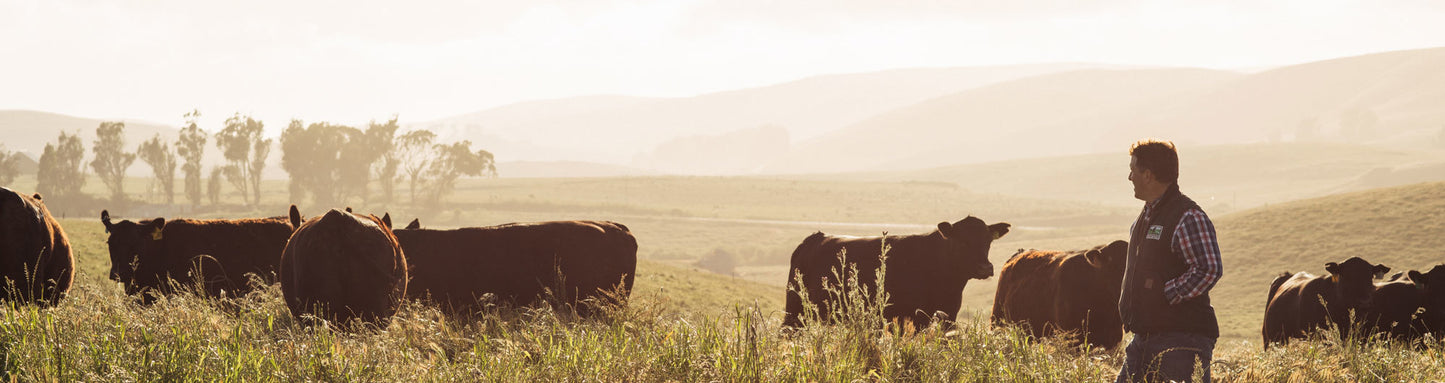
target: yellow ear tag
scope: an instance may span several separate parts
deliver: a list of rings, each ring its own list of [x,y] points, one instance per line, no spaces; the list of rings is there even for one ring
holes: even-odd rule
[[[1000,237],[1001,239],[1001,234],[995,232],[992,234],[993,240],[998,240]]]
[[[160,240],[163,238],[162,229],[158,228],[153,231],[152,236],[153,240]]]

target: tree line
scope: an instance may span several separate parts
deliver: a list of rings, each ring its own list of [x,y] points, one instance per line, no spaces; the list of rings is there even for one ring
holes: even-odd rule
[[[319,206],[337,206],[355,201],[365,204],[396,202],[396,185],[405,185],[410,204],[427,209],[440,207],[462,177],[496,177],[495,157],[487,150],[473,150],[471,141],[440,142],[434,133],[424,129],[401,131],[397,117],[384,122],[371,121],[364,129],[326,122],[305,123],[294,119],[278,138],[265,138],[263,122],[238,113],[225,120],[223,127],[212,135],[198,126],[199,111],[185,114],[185,121],[175,142],[163,139],[159,133],[131,149],[125,144],[125,122],[102,122],[96,129],[96,141],[91,147],[91,162],[83,163],[86,151],[78,133],[61,132],[56,141],[47,144],[39,159],[36,191],[50,198],[67,199],[82,197],[88,169],[104,184],[112,204],[124,205],[127,200],[124,184],[126,170],[138,159],[151,167],[154,181],[167,204],[176,204],[175,191],[176,171],[179,166],[184,196],[190,207],[219,206],[223,190],[228,184],[249,207],[258,207],[261,199],[261,180],[273,148],[279,147],[281,168],[289,175],[289,198],[292,203],[310,202]],[[10,185],[18,174],[19,153],[0,152],[0,184]],[[211,141],[225,160],[206,173],[201,161]],[[380,192],[373,193],[373,182]]]

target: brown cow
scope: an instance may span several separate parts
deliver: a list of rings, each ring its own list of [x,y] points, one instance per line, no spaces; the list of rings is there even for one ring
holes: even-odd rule
[[[407,270],[405,256],[390,228],[390,222],[371,215],[361,215],[333,209],[302,224],[298,209],[293,205],[290,211],[291,223],[297,227],[282,253],[279,270],[283,295],[292,314],[299,318],[304,314],[316,314],[321,318],[347,326],[354,319],[377,325],[391,317],[405,296],[407,285]]]
[[[0,186],[0,300],[32,303],[46,307],[54,306],[65,297],[72,284],[75,270],[72,251],[65,232],[43,204],[41,194],[27,196]]]
[[[1438,264],[1426,273],[1410,272],[1410,278],[1424,293],[1423,311],[1416,318],[1417,327],[1423,332],[1428,332],[1437,341],[1445,339],[1445,264]]]
[[[173,219],[157,218],[132,222],[126,219],[113,224],[108,211],[102,211],[101,220],[109,234],[108,243],[111,261],[110,279],[124,283],[127,294],[139,295],[145,304],[155,299],[148,291],[164,294],[173,294],[177,288],[201,283],[205,294],[212,297],[241,296],[255,288],[249,282],[248,274],[256,274],[265,284],[274,280],[281,253],[295,226],[284,217],[238,219]]]
[[[1290,339],[1306,337],[1312,331],[1332,325],[1336,326],[1342,339],[1349,338],[1351,312],[1367,307],[1375,288],[1373,281],[1388,272],[1389,268],[1381,264],[1374,265],[1358,257],[1352,257],[1342,263],[1331,262],[1326,264],[1327,276],[1315,276],[1306,272],[1301,272],[1293,275],[1283,274],[1272,283],[1263,321],[1262,334],[1265,347],[1277,342],[1286,342]]]
[[[998,287],[993,307],[992,320],[995,324],[1018,323],[1026,325],[1034,338],[1051,337],[1057,333],[1074,333],[1091,346],[1109,349],[1116,347],[1122,338],[1123,333],[1118,304],[1129,242],[1120,240],[1086,250],[1064,252],[1032,250],[1021,251],[1013,256],[1000,271]]]
[[[623,300],[631,290],[636,270],[637,241],[625,225],[607,221],[564,221],[508,224],[497,226],[440,230],[420,229],[420,223],[414,220],[406,229],[393,230],[406,255],[411,279],[408,286],[408,296],[415,299],[430,299],[453,312],[479,309],[480,298],[487,293],[506,303],[528,306],[550,291],[558,299],[555,303],[575,308],[580,315],[589,315],[593,311],[586,303],[594,298],[599,303],[615,303],[607,293],[619,288]]]
[[[1423,280],[1427,278],[1419,271],[1411,270],[1406,273],[1398,273],[1385,282],[1375,284],[1374,290],[1368,306],[1361,310],[1360,318],[1366,328],[1373,334],[1381,334],[1387,337],[1399,340],[1416,340],[1424,333],[1418,326],[1416,314],[1426,303],[1425,283],[1415,283],[1414,279]]]
[[[1422,338],[1428,334],[1437,341],[1445,335],[1445,264],[1435,266],[1429,271],[1424,273],[1414,270],[1395,274],[1386,282],[1377,285],[1368,314],[1375,331],[1379,333],[1385,333],[1394,338],[1412,341]]]
[[[840,266],[839,252],[846,249],[846,264],[856,265],[858,286],[872,292],[877,290],[877,271],[881,264],[881,249],[884,244],[890,246],[886,261],[886,272],[883,289],[889,299],[883,313],[886,320],[910,322],[920,328],[930,325],[935,314],[951,322],[961,306],[961,293],[969,279],[985,279],[993,275],[993,266],[987,258],[991,243],[1008,232],[1010,225],[1006,223],[987,224],[981,219],[970,216],[956,223],[940,222],[935,231],[926,234],[861,237],[833,236],[818,232],[806,238],[795,250],[791,259],[783,325],[789,328],[801,327],[804,313],[801,292],[806,291],[809,300],[818,310],[818,321],[831,324],[833,314],[843,312],[848,307],[827,292],[841,290],[836,275],[846,275]],[[794,276],[801,274],[802,284]]]

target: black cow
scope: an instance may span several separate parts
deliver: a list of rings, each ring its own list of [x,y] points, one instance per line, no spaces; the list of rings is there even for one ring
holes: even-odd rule
[[[1349,338],[1351,325],[1351,312],[1356,310],[1355,317],[1364,313],[1360,309],[1367,307],[1375,290],[1374,279],[1382,277],[1390,268],[1382,264],[1375,265],[1358,257],[1352,257],[1342,263],[1331,262],[1326,264],[1327,276],[1315,276],[1306,272],[1280,275],[1271,285],[1262,326],[1263,341],[1266,348],[1273,343],[1306,337],[1310,332],[1333,324],[1338,328],[1341,339]]]
[[[830,295],[827,290],[842,291],[837,275],[849,275],[842,269],[839,252],[846,249],[846,264],[856,265],[857,285],[869,292],[876,291],[878,283],[876,273],[882,263],[881,250],[885,244],[890,247],[886,260],[886,272],[883,290],[889,297],[883,316],[890,321],[907,321],[920,328],[929,325],[936,314],[951,322],[960,308],[962,292],[969,279],[986,279],[993,275],[993,265],[987,258],[992,242],[1008,232],[1010,225],[1006,223],[987,224],[981,219],[970,216],[955,223],[941,222],[934,231],[925,234],[864,237],[833,236],[818,232],[807,237],[794,251],[790,266],[784,326],[794,328],[802,326],[804,309],[800,292],[806,292],[810,302],[816,306],[822,322],[831,323],[833,314],[848,309],[843,302]]]

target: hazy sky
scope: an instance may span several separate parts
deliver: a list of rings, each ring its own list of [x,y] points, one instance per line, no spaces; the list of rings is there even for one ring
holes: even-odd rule
[[[913,67],[971,66],[1051,62],[1086,62],[1247,69],[1391,50],[1445,46],[1445,0],[1168,1],[929,1],[817,0],[795,1],[727,0],[606,1],[257,1],[231,2],[162,0],[146,1],[0,0],[0,109],[33,109],[87,117],[141,119],[178,126],[185,112],[199,107],[204,128],[216,130],[222,119],[238,111],[263,119],[271,130],[282,128],[290,118],[357,124],[399,113],[404,122],[421,122],[525,100],[596,94],[682,96],[783,82],[814,75]]]

